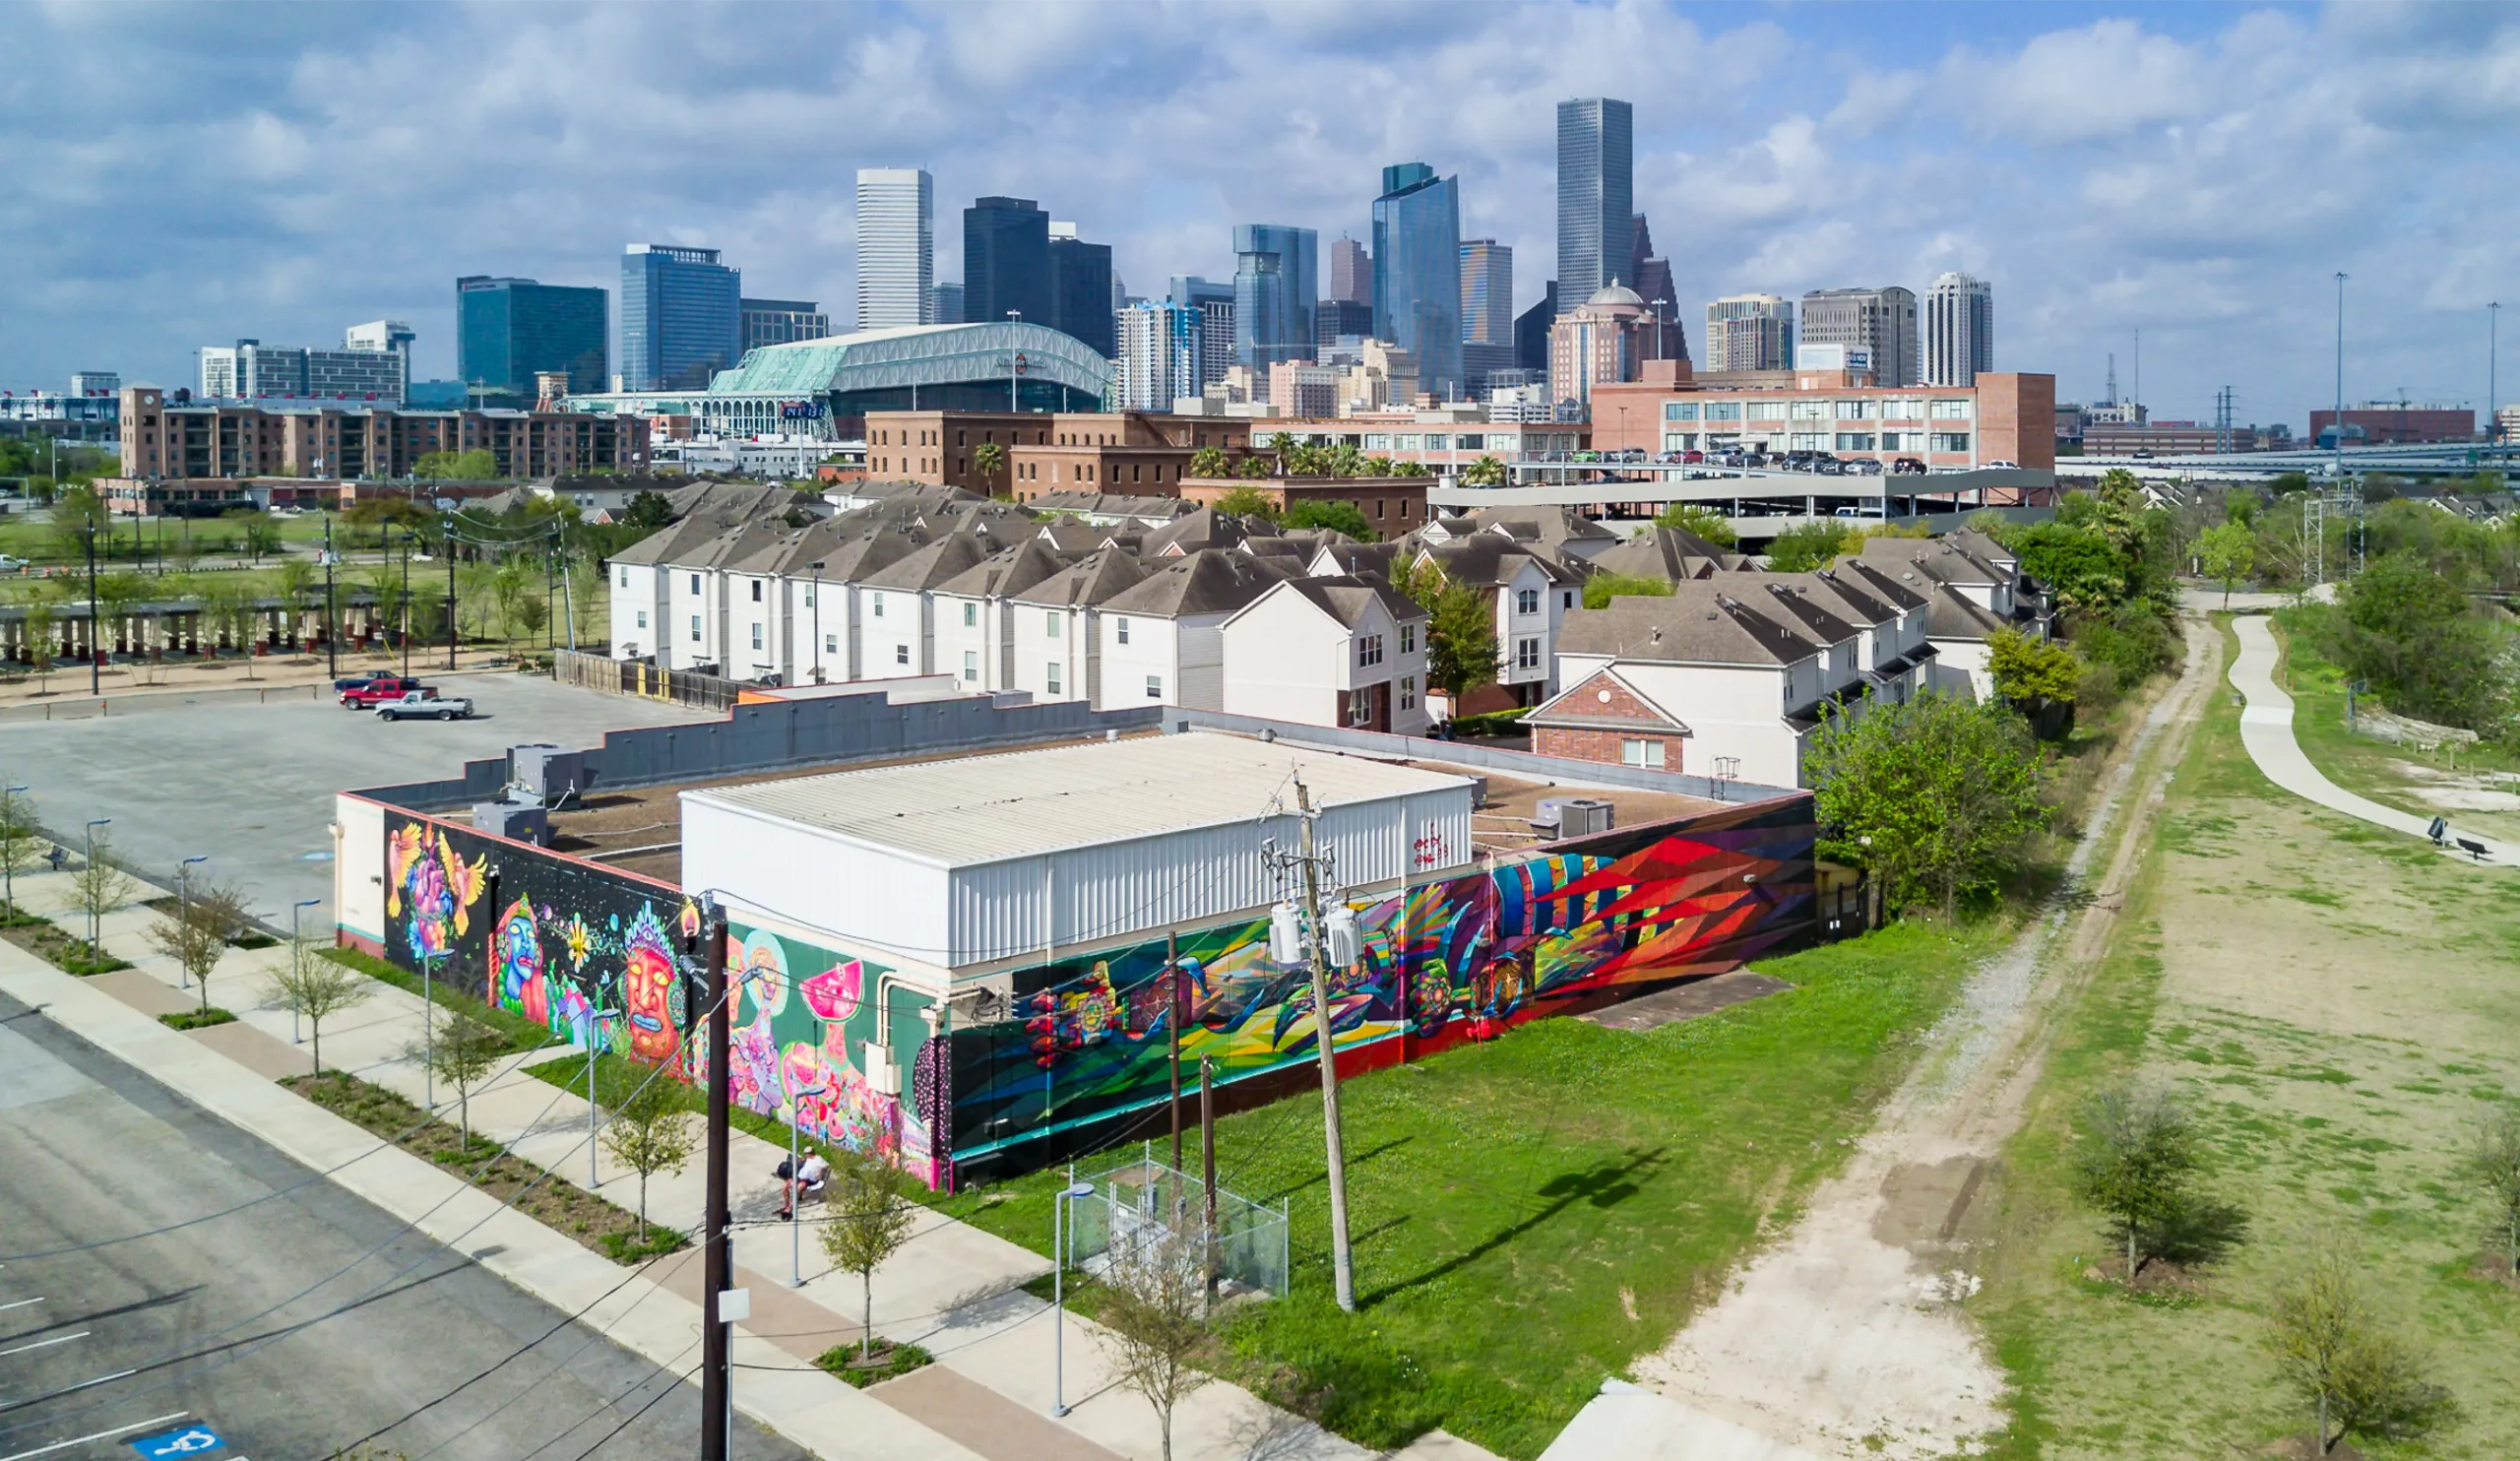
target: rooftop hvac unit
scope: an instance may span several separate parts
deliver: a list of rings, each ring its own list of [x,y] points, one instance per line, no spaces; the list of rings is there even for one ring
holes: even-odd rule
[[[540,847],[549,847],[551,838],[547,812],[540,804],[528,802],[498,801],[473,803],[472,819],[475,830],[492,835]]]
[[[1557,839],[1568,839],[1611,831],[1613,827],[1613,805],[1609,801],[1594,798],[1565,797],[1541,799],[1533,824]]]
[[[527,743],[513,746],[510,751],[511,785],[520,794],[548,805],[571,794],[583,795],[588,782],[584,751],[566,750],[551,743]]]

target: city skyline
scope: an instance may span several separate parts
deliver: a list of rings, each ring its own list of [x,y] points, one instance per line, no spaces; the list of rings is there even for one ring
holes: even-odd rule
[[[1284,12],[1261,47],[1198,52],[1188,18],[1149,9],[1100,67],[1176,50],[1189,59],[1148,95],[1053,99],[1002,124],[1022,81],[939,10],[794,14],[798,42],[774,57],[691,57],[669,43],[673,13],[334,9],[194,17],[22,12],[28,82],[0,105],[0,126],[24,147],[77,139],[82,163],[12,176],[0,238],[19,267],[0,286],[0,386],[48,386],[96,364],[175,386],[195,376],[194,347],[239,336],[317,344],[380,315],[415,323],[414,378],[454,375],[452,279],[483,274],[616,288],[619,249],[639,238],[716,247],[762,289],[850,312],[856,167],[925,166],[948,218],[978,195],[1034,196],[1113,249],[1123,279],[1231,275],[1231,226],[1260,220],[1362,236],[1382,164],[1417,156],[1461,178],[1462,232],[1515,248],[1517,314],[1555,277],[1555,104],[1604,95],[1635,102],[1635,211],[1654,217],[1683,321],[1724,295],[1897,284],[1922,292],[1944,271],[1989,280],[2004,298],[2002,367],[2055,371],[2066,399],[2099,397],[2109,354],[2145,333],[2147,399],[2166,416],[2203,416],[2218,385],[2237,383],[2243,417],[2300,421],[2329,395],[2333,271],[2348,271],[2346,395],[2485,402],[2485,302],[2505,292],[2496,121],[2520,106],[2494,68],[2520,48],[2520,27],[2490,8],[1859,8],[1821,31],[1789,12],[1606,5],[1480,10],[1437,34],[1388,19]],[[1302,124],[1250,148],[1192,103],[1264,68]],[[346,99],[457,72],[423,157]],[[999,30],[1045,54],[1086,56],[1112,36],[1083,12],[1051,5],[1007,12]],[[830,163],[807,169],[731,146],[770,119],[833,135]],[[570,57],[604,57],[603,122],[560,125]],[[558,148],[561,164],[517,180],[492,168],[521,143]],[[1367,74],[1399,79],[1362,121],[1353,106]],[[878,95],[863,68],[896,53],[907,69]],[[1665,100],[1677,73],[1705,79],[1693,103]],[[1562,41],[1541,59],[1524,42],[1537,26]],[[1801,83],[1783,95],[1755,83],[1782,70]]]

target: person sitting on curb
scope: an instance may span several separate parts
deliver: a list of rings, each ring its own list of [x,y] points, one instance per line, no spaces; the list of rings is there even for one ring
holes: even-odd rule
[[[829,1164],[819,1152],[807,1154],[800,1165],[790,1173],[784,1162],[778,1174],[786,1179],[783,1191],[785,1203],[777,1216],[782,1221],[790,1220],[794,1205],[805,1197],[817,1194],[823,1190],[831,1172]]]

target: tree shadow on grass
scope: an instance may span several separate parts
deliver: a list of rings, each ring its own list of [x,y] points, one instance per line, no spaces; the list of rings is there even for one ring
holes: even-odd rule
[[[2174,1212],[2142,1230],[2144,1251],[2188,1268],[2218,1263],[2245,1239],[2250,1218],[2239,1206],[2208,1196],[2191,1194]]]
[[[1544,1201],[1537,1210],[1491,1234],[1488,1238],[1418,1274],[1359,1296],[1360,1306],[1369,1306],[1422,1285],[1442,1279],[1544,1224],[1581,1201],[1597,1209],[1609,1209],[1641,1192],[1640,1180],[1664,1162],[1666,1149],[1658,1147],[1629,1154],[1623,1161],[1598,1163],[1583,1170],[1561,1173],[1542,1184],[1535,1194]]]

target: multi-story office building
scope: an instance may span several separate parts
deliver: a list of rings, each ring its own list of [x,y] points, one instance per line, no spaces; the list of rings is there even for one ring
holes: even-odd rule
[[[1773,294],[1747,293],[1722,297],[1707,305],[1702,369],[1709,373],[1793,369],[1796,335],[1794,302]]]
[[[1814,452],[1892,463],[1908,457],[1935,469],[1972,470],[2001,463],[2036,472],[2053,471],[2055,463],[2055,384],[2053,375],[1982,372],[1972,387],[1882,387],[1853,369],[1797,369],[1744,382],[1696,379],[1681,361],[1657,361],[1636,382],[1594,384],[1591,401],[1592,444],[1604,450]]]
[[[1271,365],[1268,378],[1270,403],[1282,417],[1334,417],[1339,414],[1340,371],[1335,367],[1299,360],[1281,360]]]
[[[860,331],[943,322],[933,314],[931,291],[934,286],[933,185],[930,173],[918,168],[859,168],[856,174],[856,329]]]
[[[1169,412],[1175,399],[1200,396],[1208,383],[1204,310],[1159,300],[1138,302],[1121,309],[1116,318],[1116,356],[1112,410]]]
[[[572,395],[602,392],[606,387],[608,291],[596,287],[543,286],[530,279],[475,276],[457,279],[458,379],[469,386],[488,388],[496,397],[525,398],[535,390],[536,376],[546,371],[566,371]]]
[[[1589,301],[1557,319],[1552,327],[1549,383],[1559,406],[1589,406],[1599,386],[1639,380],[1654,332],[1650,307],[1632,288],[1616,284],[1604,286]]]
[[[1513,339],[1513,249],[1492,239],[1464,240],[1460,249],[1461,308],[1463,342],[1510,346]]]
[[[964,213],[964,262],[965,321],[995,323],[1016,312],[1025,321],[1053,328],[1054,307],[1051,290],[1048,216],[1034,200],[995,196],[976,199]]]
[[[827,338],[832,335],[828,313],[821,311],[816,301],[744,298],[740,301],[741,345],[746,352],[757,347]]]
[[[2381,401],[2349,406],[2344,413],[2344,443],[2349,446],[2466,442],[2478,438],[2478,413],[2472,407]],[[2310,437],[2318,450],[2329,450],[2336,446],[2337,413],[2333,408],[2315,408],[2309,414]]]
[[[1051,313],[1042,323],[1071,336],[1107,357],[1114,355],[1114,281],[1110,245],[1080,241],[1074,222],[1051,222],[1047,240]]]
[[[926,323],[953,324],[966,322],[966,296],[964,286],[956,283],[938,283],[928,287],[929,315]]]
[[[1631,250],[1634,232],[1631,103],[1608,98],[1563,100],[1557,107],[1557,274],[1561,311],[1582,304],[1613,282],[1633,286],[1635,279]]]
[[[70,379],[70,394],[81,397],[117,396],[121,388],[119,373],[110,371],[85,371],[73,373]]]
[[[1194,276],[1172,276],[1168,282],[1168,299],[1174,305],[1199,310],[1201,321],[1201,377],[1204,388],[1224,382],[1227,371],[1235,364],[1237,318],[1234,285],[1230,282],[1217,282]]]
[[[1922,356],[1924,384],[1938,386],[1963,386],[1972,384],[1980,373],[1992,370],[1991,290],[1986,282],[1952,271],[1938,276],[1929,288],[1923,304]]]
[[[627,247],[621,269],[620,330],[623,388],[630,391],[704,390],[717,371],[732,367],[741,356],[740,273],[723,263],[718,249],[635,243]]]
[[[1440,178],[1426,162],[1407,162],[1384,167],[1381,193],[1373,205],[1373,242],[1375,337],[1409,350],[1420,363],[1420,388],[1445,399],[1457,396],[1464,383],[1460,345],[1463,338],[1458,178]]]
[[[1516,368],[1545,376],[1549,362],[1549,334],[1558,310],[1559,287],[1557,280],[1547,281],[1542,300],[1516,317],[1514,333],[1514,364]]]
[[[1355,301],[1324,299],[1316,305],[1315,326],[1316,352],[1327,349],[1343,339],[1371,337],[1373,330],[1373,310],[1370,304]]]
[[[408,383],[408,361],[399,350],[324,349],[267,347],[254,340],[239,340],[234,347],[201,349],[200,394],[213,399],[302,399],[321,398],[371,401],[389,407],[401,405]]]
[[[1631,253],[1635,276],[1631,286],[1647,303],[1655,328],[1650,345],[1651,358],[1688,358],[1689,354],[1674,279],[1669,261],[1660,256],[1653,247],[1647,217],[1641,213],[1634,215]]]
[[[1239,224],[1233,229],[1233,245],[1237,260],[1234,292],[1237,363],[1263,370],[1273,362],[1308,358],[1315,347],[1315,305],[1317,297],[1317,233],[1313,229],[1278,224]]]
[[[1330,245],[1329,286],[1323,300],[1359,304],[1370,307],[1373,301],[1372,257],[1361,242],[1342,236]]]
[[[405,362],[405,374],[408,381],[410,354],[416,336],[412,326],[406,322],[380,320],[350,327],[345,333],[344,349],[353,350],[392,350],[401,354]]]
[[[1795,342],[1806,345],[1838,345],[1869,352],[1877,385],[1894,389],[1921,384],[1917,298],[1913,291],[1899,286],[1872,288],[1842,288],[1807,291],[1802,297]]]
[[[222,400],[168,404],[157,388],[132,387],[121,394],[121,476],[132,483],[275,476],[349,479],[410,476],[422,456],[441,451],[488,450],[501,477],[532,477],[595,470],[639,471],[648,466],[648,423],[642,416],[510,411],[411,412],[378,406],[320,403],[276,407]],[[138,511],[154,500],[145,492],[116,509]]]

